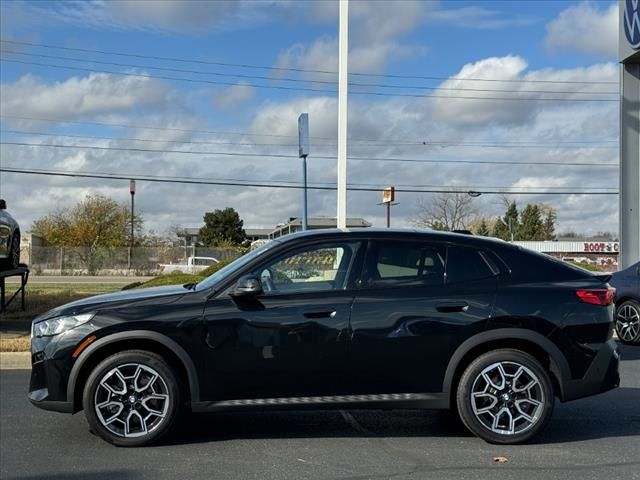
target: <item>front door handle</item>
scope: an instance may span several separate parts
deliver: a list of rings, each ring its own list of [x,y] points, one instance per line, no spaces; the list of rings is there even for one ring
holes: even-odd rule
[[[336,314],[336,310],[332,310],[330,311],[308,312],[304,312],[304,316],[309,319],[331,318],[333,318]]]
[[[466,312],[469,307],[468,303],[464,302],[446,302],[436,305],[437,311],[445,313]]]

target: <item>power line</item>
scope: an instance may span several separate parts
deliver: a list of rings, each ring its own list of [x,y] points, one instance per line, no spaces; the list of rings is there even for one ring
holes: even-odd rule
[[[23,169],[8,167],[0,167],[0,172],[35,175],[54,176],[119,180],[131,180],[163,183],[194,184],[267,188],[303,189],[305,185],[297,184],[293,185],[287,184],[239,182],[230,182],[193,177],[189,178],[165,177],[146,175],[125,175],[109,173],[91,173],[78,171],[74,172],[49,170]],[[476,193],[487,194],[558,195],[618,195],[618,192],[583,191],[560,192],[556,191],[550,192],[510,191],[487,190]],[[397,192],[410,193],[469,193],[469,190],[459,187],[455,189],[396,189]],[[375,188],[355,187],[348,187],[349,191],[379,192],[382,187]],[[336,186],[323,186],[311,185],[306,188],[313,190],[336,190]]]
[[[556,98],[540,97],[536,98],[526,97],[497,97],[475,96],[443,95],[402,93],[374,92],[368,92],[352,91],[351,94],[369,96],[396,97],[423,98],[434,98],[470,100],[528,101],[580,102],[618,102],[618,99],[591,98]],[[238,82],[229,82],[179,77],[174,77],[162,75],[154,75],[139,73],[129,73],[111,70],[102,70],[79,67],[37,62],[32,62],[13,59],[0,58],[0,62],[6,62],[77,71],[82,71],[94,73],[102,73],[132,77],[146,78],[209,84],[231,86],[237,86]],[[246,85],[256,88],[326,93],[336,94],[336,90],[317,89],[309,87],[293,87],[278,85],[268,85],[251,83]]]
[[[618,187],[604,187],[592,186],[588,187],[580,186],[550,187],[517,187],[506,185],[498,186],[476,185],[467,186],[455,185],[411,184],[406,184],[395,182],[389,182],[399,187],[460,189],[477,191],[479,189],[510,189],[517,188],[531,190],[541,190],[545,189],[554,190],[575,190],[577,191],[586,189],[601,190],[614,190]],[[161,175],[144,174],[145,177],[154,178],[167,178],[183,180],[206,180],[220,182],[262,184],[281,184],[304,185],[297,181],[283,180],[279,179],[274,183],[274,179],[220,178],[206,178],[189,176]],[[349,182],[348,186],[366,186],[371,187],[378,191],[383,188],[380,184],[374,183]],[[335,186],[335,182],[324,181],[326,182],[309,182],[308,185],[325,186]],[[102,175],[113,175],[104,172],[88,171],[82,171],[83,174]],[[40,172],[46,173],[52,171],[48,169],[32,168],[27,170],[35,173]],[[25,170],[10,166],[9,168],[15,168],[19,170]],[[74,173],[71,171],[66,171],[63,173]]]
[[[31,135],[53,137],[63,137],[85,139],[110,140],[117,141],[131,141],[138,142],[161,143],[189,144],[202,145],[222,145],[245,146],[263,146],[286,147],[298,147],[298,144],[270,143],[250,143],[228,142],[217,142],[177,140],[151,139],[120,137],[115,137],[91,135],[77,135],[39,132],[27,131],[0,129],[0,133],[6,133],[24,135]]]
[[[285,135],[258,133],[230,131],[186,129],[171,127],[162,127],[145,125],[84,121],[74,121],[62,119],[42,118],[35,117],[0,114],[0,118],[8,118],[32,121],[68,124],[77,125],[90,125],[123,128],[140,129],[144,130],[173,131],[188,133],[213,134],[247,136],[297,139],[296,135]],[[556,141],[552,143],[516,142],[506,142],[489,144],[493,145],[518,146],[526,145],[555,146],[561,146],[565,144],[586,144],[590,145],[600,143],[613,143],[617,144],[619,140],[573,140],[569,141]],[[457,145],[461,143],[455,142],[430,141],[416,140],[409,140],[394,142],[380,142],[370,139],[354,138],[350,138],[349,142],[366,142],[372,145]],[[324,140],[335,141],[334,138],[312,136],[311,139],[316,140]],[[473,146],[480,146],[485,144],[468,143],[464,145]]]
[[[22,116],[0,114],[0,118],[9,118],[33,121],[41,121],[54,123],[58,123],[82,125],[91,125],[123,128],[144,129],[164,131],[172,131],[188,133],[215,134],[250,136],[278,138],[298,138],[291,135],[266,134],[228,131],[206,130],[186,129],[171,127],[165,127],[125,124],[88,121],[73,121],[61,119],[41,118]],[[310,137],[316,139],[321,139],[332,140],[330,138]]]
[[[308,80],[283,77],[276,78],[272,77],[240,74],[235,74],[163,67],[127,63],[107,62],[98,60],[64,56],[29,53],[0,49],[0,53],[6,53],[31,57],[36,57],[113,66],[148,69],[173,72],[247,79],[301,83],[316,83],[334,86],[338,85],[336,81],[315,80]],[[459,91],[509,93],[557,94],[598,95],[619,95],[619,91],[581,91],[533,90],[515,90],[474,88],[410,85],[402,85],[371,83],[348,82],[351,87],[367,87],[397,89],[409,89],[443,91]]]
[[[290,159],[299,157],[297,155],[281,154],[226,152],[196,151],[188,150],[147,149],[143,148],[103,146],[97,146],[37,143],[17,142],[0,141],[0,145],[5,145],[35,147],[66,148],[77,149],[86,149],[106,151],[125,151],[149,153],[167,153],[201,155],[211,155],[240,157],[285,158]],[[523,166],[536,165],[580,166],[614,168],[618,168],[618,164],[608,163],[566,162],[525,162],[503,161],[474,160],[426,159],[418,159],[387,157],[364,157],[348,156],[348,159],[356,161],[375,161],[398,162],[421,163],[478,164],[519,165]],[[315,155],[313,159],[327,159],[334,160],[335,156],[319,156]]]
[[[215,142],[179,140],[148,139],[124,137],[117,137],[90,135],[79,135],[18,130],[0,129],[0,133],[6,133],[20,135],[28,135],[88,139],[158,143],[190,144],[199,145],[222,145],[245,146],[250,147],[257,146],[298,147],[298,144],[270,143]],[[573,149],[616,149],[616,146],[596,145],[553,145],[517,144],[473,143],[461,143],[424,141],[419,143],[376,143],[365,145],[355,145],[359,148],[366,147],[395,146],[414,147],[434,146],[445,147],[505,148],[533,148],[552,149],[556,148]],[[333,147],[337,145],[335,144],[316,144],[315,147]]]
[[[281,71],[288,71],[304,73],[315,73],[336,75],[337,71],[305,69],[290,67],[280,67],[255,65],[180,58],[138,54],[95,49],[77,48],[31,42],[18,41],[14,40],[0,39],[1,42],[19,45],[62,50],[109,55],[177,62],[254,69]],[[580,81],[509,79],[470,78],[460,77],[429,76],[413,75],[379,74],[357,72],[350,72],[349,75],[388,78],[439,80],[471,81],[482,82],[525,83],[577,84],[605,84],[618,85],[617,81]]]

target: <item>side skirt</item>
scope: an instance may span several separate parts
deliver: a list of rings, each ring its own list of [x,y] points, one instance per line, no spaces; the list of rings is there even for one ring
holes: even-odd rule
[[[397,394],[376,394],[325,396],[242,399],[201,402],[191,402],[192,412],[208,412],[238,410],[295,409],[334,409],[338,408],[371,409],[449,409],[449,396],[445,393],[428,394],[424,393],[401,393]]]

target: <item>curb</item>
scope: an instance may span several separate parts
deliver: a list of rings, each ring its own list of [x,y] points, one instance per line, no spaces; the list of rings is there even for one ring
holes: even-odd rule
[[[31,369],[31,356],[30,352],[2,352],[0,355],[0,370],[19,369]]]

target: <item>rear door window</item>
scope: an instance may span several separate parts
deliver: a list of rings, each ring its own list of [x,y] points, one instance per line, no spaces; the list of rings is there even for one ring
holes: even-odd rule
[[[440,285],[444,283],[444,265],[445,249],[439,245],[420,242],[398,242],[383,241],[375,242],[368,258],[365,273],[365,285],[372,286],[398,286],[421,285]]]
[[[446,283],[455,283],[475,281],[495,276],[496,272],[489,265],[480,251],[470,247],[454,246],[449,246],[447,254],[446,279]]]

